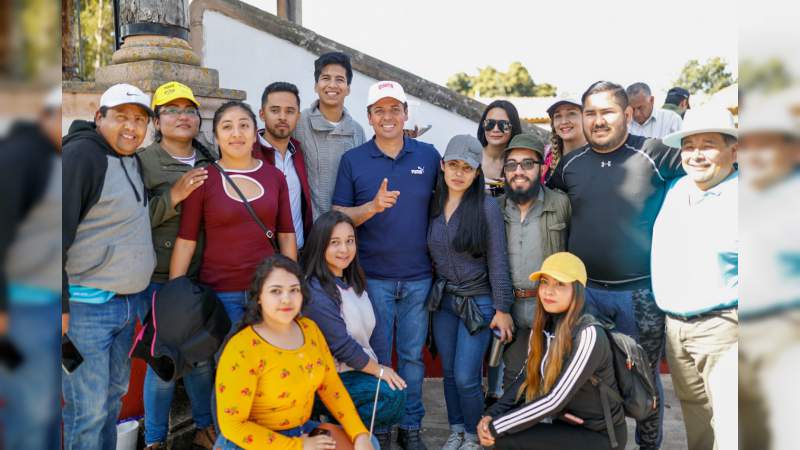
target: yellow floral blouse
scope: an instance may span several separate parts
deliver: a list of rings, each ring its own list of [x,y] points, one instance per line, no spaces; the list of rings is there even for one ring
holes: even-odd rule
[[[323,402],[341,424],[351,440],[367,431],[337,373],[333,357],[321,332],[314,322],[306,318],[298,318],[297,322],[301,327],[305,343],[297,350],[286,350],[275,347],[262,338],[249,326],[232,337],[226,346],[219,361],[216,378],[217,412],[220,430],[225,438],[245,449],[302,449],[301,439],[287,437],[275,431],[299,427],[309,420],[314,402],[314,394],[318,393]]]

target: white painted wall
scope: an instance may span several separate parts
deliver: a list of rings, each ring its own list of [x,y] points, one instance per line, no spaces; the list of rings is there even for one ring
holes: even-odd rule
[[[203,66],[219,70],[220,87],[244,90],[247,94],[247,101],[256,112],[260,106],[260,98],[264,88],[274,81],[288,81],[298,86],[301,99],[301,108],[305,109],[317,98],[314,90],[313,63],[317,56],[292,43],[241,23],[218,12],[206,11],[203,18],[204,46],[202,50]],[[443,152],[449,139],[456,134],[476,135],[477,123],[418,98],[409,96],[411,124],[405,128],[413,128],[413,123],[422,127],[432,123],[432,129],[422,136],[419,140],[434,144],[439,151]],[[373,134],[366,117],[366,99],[369,86],[377,80],[355,71],[351,87],[351,92],[345,104],[349,112],[364,128],[368,138]]]

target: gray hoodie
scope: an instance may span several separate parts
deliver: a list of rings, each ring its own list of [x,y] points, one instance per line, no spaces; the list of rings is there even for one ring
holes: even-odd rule
[[[62,258],[63,262],[62,297],[69,296],[68,285],[79,285],[124,294],[138,293],[148,286],[156,261],[151,235],[147,198],[141,175],[141,165],[136,156],[122,156],[116,153],[99,133],[92,122],[75,121],[63,142],[63,169]]]

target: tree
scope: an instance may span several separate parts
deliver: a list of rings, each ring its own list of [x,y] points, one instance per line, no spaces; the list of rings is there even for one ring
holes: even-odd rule
[[[528,70],[519,62],[515,62],[510,65],[508,70],[505,75],[505,95],[517,97],[527,97],[534,96],[534,90],[535,86],[532,78]]]
[[[673,84],[682,87],[688,90],[693,94],[699,91],[702,91],[708,94],[713,94],[733,84],[735,80],[727,68],[727,64],[721,57],[714,57],[707,60],[706,63],[701,65],[699,61],[695,59],[688,61],[683,68],[679,77]]]
[[[447,82],[446,85],[449,89],[453,90],[463,95],[469,95],[472,89],[472,79],[469,75],[464,72],[459,72],[450,77]]]
[[[504,75],[491,66],[487,66],[480,69],[478,75],[474,78],[473,85],[473,92],[476,96],[487,97],[505,96],[507,94],[505,86],[505,79]]]
[[[81,0],[80,24],[83,66],[84,70],[82,77],[88,80],[94,79],[95,72],[99,67],[110,64],[114,49],[114,32],[113,9],[112,0]]]
[[[772,58],[760,64],[748,60],[744,61],[740,64],[739,75],[739,88],[740,92],[750,92],[755,91],[772,92],[787,88],[791,85],[793,78],[782,60],[777,58]]]
[[[463,72],[456,73],[447,80],[447,87],[467,96],[494,97],[502,96],[515,97],[544,96],[555,96],[557,90],[555,86],[548,83],[536,84],[526,67],[519,62],[513,62],[506,72],[501,72],[491,66],[479,68],[477,75],[471,76]]]

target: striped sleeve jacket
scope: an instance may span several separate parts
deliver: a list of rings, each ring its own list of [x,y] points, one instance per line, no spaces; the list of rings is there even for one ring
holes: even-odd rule
[[[517,395],[526,375],[524,369],[501,399],[486,411],[486,415],[493,417],[490,427],[493,436],[500,437],[504,435],[517,433],[537,424],[547,417],[555,418],[564,413],[568,412],[584,420],[583,426],[594,431],[606,431],[605,422],[598,388],[589,383],[589,378],[596,374],[601,381],[616,387],[611,350],[606,334],[598,325],[585,325],[573,334],[573,345],[571,353],[564,362],[561,373],[550,392],[523,403],[517,400]],[[616,425],[624,422],[624,412],[621,404],[612,400],[611,406],[612,416]]]

